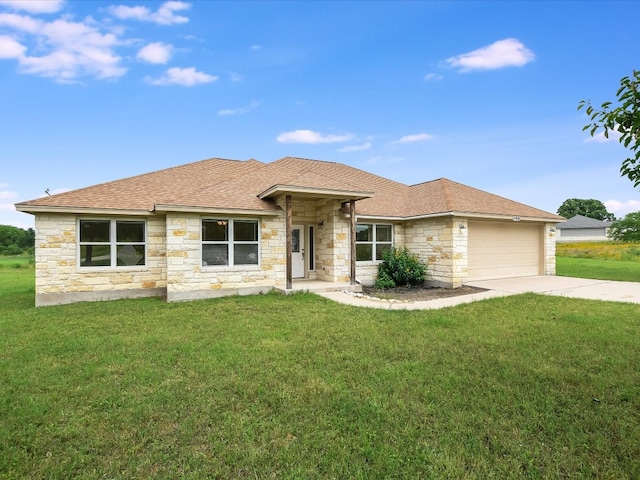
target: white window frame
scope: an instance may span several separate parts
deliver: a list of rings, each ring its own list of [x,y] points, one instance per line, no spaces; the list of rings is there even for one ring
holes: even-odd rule
[[[204,268],[213,268],[217,269],[232,268],[239,269],[258,268],[261,264],[261,227],[260,220],[256,218],[203,217],[201,220],[201,245],[200,251],[201,255],[201,266]],[[221,222],[227,222],[227,241],[205,241],[202,232],[204,222]],[[227,245],[227,264],[205,264],[204,255],[204,245]],[[257,239],[254,241],[234,241],[234,231],[236,222],[255,222],[257,229]],[[235,264],[235,245],[257,245],[257,257],[257,263]]]
[[[111,218],[89,217],[77,218],[77,253],[77,265],[80,270],[85,271],[96,271],[102,269],[115,270],[146,269],[148,258],[148,225],[146,219],[134,218]],[[81,247],[87,245],[108,245],[110,254],[110,265],[83,266],[82,262]],[[83,221],[94,222],[109,222],[109,242],[81,242],[81,225]],[[121,222],[129,222],[142,223],[144,227],[144,237],[142,242],[117,242],[117,224]],[[121,245],[144,246],[144,263],[139,265],[118,265],[117,247]]]
[[[372,258],[367,260],[357,260],[357,263],[367,263],[365,262],[374,263],[380,263],[382,260],[382,258],[377,259],[377,245],[380,244],[389,245],[390,248],[393,248],[394,244],[394,229],[393,224],[385,223],[363,222],[359,222],[356,226],[356,230],[358,225],[367,225],[372,227],[372,232],[373,232],[371,241],[358,241],[356,238],[356,249],[358,245],[371,245],[372,254]],[[391,233],[391,241],[377,242],[377,226],[383,226],[390,227]]]

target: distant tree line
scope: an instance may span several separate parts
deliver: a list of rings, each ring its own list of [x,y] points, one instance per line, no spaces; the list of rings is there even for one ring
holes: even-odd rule
[[[33,254],[35,247],[35,232],[33,228],[25,229],[7,225],[0,225],[0,255],[18,255],[24,253],[28,253]]]

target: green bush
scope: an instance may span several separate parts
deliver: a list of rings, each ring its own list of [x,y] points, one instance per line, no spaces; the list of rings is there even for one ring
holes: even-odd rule
[[[378,268],[378,274],[375,286],[382,289],[398,286],[408,286],[421,284],[424,280],[426,273],[426,264],[420,261],[417,255],[410,253],[406,247],[395,247],[383,252],[383,261]]]

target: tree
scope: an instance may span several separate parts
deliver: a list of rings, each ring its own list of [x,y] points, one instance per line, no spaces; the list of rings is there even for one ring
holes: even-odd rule
[[[13,255],[19,254],[25,251],[33,251],[35,244],[35,231],[31,228],[25,230],[17,227],[6,225],[0,225],[0,254]]]
[[[613,239],[619,241],[636,242],[640,242],[640,212],[634,212],[626,215],[623,219],[613,222],[609,230],[609,236]]]
[[[615,220],[615,216],[611,213],[608,212],[605,206],[601,201],[593,199],[582,199],[572,198],[564,201],[562,205],[558,208],[557,213],[567,218],[570,218],[576,215],[580,215],[599,220]]]
[[[634,183],[634,187],[640,186],[640,71],[634,70],[631,76],[623,77],[620,81],[620,87],[616,93],[618,105],[612,109],[612,102],[603,102],[599,110],[593,107],[590,100],[579,101],[578,110],[586,107],[586,114],[590,116],[591,123],[584,126],[582,131],[589,130],[590,136],[595,136],[602,128],[604,136],[608,139],[610,130],[620,133],[619,142],[631,150],[632,155],[622,162],[620,170],[622,176],[626,176]]]

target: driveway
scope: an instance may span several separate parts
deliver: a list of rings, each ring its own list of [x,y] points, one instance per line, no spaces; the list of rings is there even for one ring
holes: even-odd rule
[[[505,279],[470,282],[469,285],[488,289],[494,292],[501,292],[507,295],[529,292],[550,295],[578,298],[625,302],[640,303],[640,283],[576,278],[557,276],[534,276]]]
[[[622,282],[555,276],[534,276],[505,279],[469,282],[468,285],[488,289],[484,292],[438,299],[427,301],[419,301],[408,303],[374,299],[357,294],[345,292],[331,292],[318,294],[335,301],[356,306],[386,309],[404,309],[408,310],[423,309],[435,309],[452,306],[495,297],[499,297],[531,292],[540,294],[589,299],[635,303],[640,304],[640,282]]]

